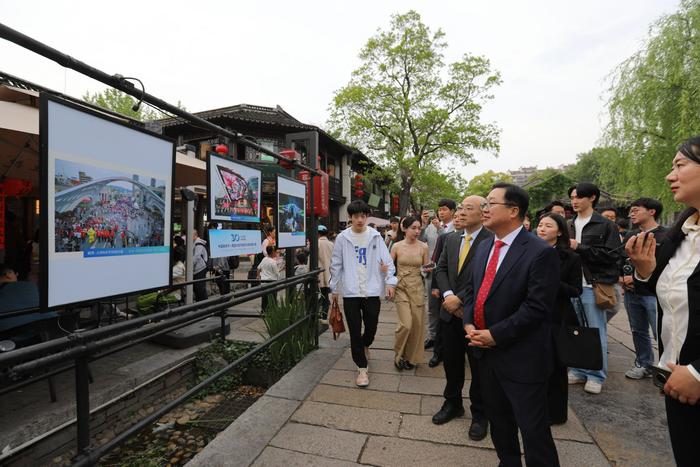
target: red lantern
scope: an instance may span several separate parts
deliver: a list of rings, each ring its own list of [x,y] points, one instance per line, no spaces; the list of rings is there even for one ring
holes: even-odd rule
[[[226,145],[222,144],[217,144],[215,148],[215,152],[218,154],[222,155],[226,155],[228,152],[228,148]]]
[[[314,189],[314,197],[313,202],[314,214],[321,217],[329,216],[329,178],[328,174],[320,170],[321,176],[313,177]],[[310,181],[311,177],[309,172],[305,170],[298,172],[297,178],[306,184],[307,211],[311,212],[311,200],[309,194]]]
[[[360,189],[356,189],[354,193],[357,198],[362,198],[364,194],[364,191]]]
[[[279,154],[289,160],[278,160],[278,164],[287,170],[291,170],[294,166],[293,162],[297,162],[301,160],[301,154],[296,151],[292,149],[283,149]]]
[[[394,215],[398,215],[399,211],[399,195],[395,194],[394,193],[391,197],[391,214]]]

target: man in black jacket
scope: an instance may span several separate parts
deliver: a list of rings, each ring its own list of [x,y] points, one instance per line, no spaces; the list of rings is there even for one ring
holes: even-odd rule
[[[483,241],[492,238],[493,234],[482,227],[482,215],[481,204],[486,200],[479,196],[469,196],[462,203],[456,219],[464,230],[459,230],[449,234],[444,239],[444,245],[436,269],[436,278],[441,295],[444,300],[440,313],[440,333],[442,341],[446,385],[444,391],[445,402],[439,412],[435,414],[432,420],[434,424],[443,424],[464,413],[462,394],[465,378],[465,349],[468,356],[470,369],[472,377],[469,392],[471,407],[472,421],[469,431],[469,438],[477,441],[485,438],[488,430],[488,424],[482,400],[478,367],[471,348],[466,348],[465,332],[462,322],[468,270],[477,245]]]
[[[569,189],[569,195],[576,215],[569,223],[571,231],[571,248],[577,252],[581,259],[583,274],[583,291],[580,297],[581,308],[576,312],[585,314],[589,327],[599,328],[602,350],[603,370],[573,369],[569,372],[569,384],[585,384],[584,391],[593,394],[599,394],[607,375],[607,329],[606,310],[597,306],[593,288],[595,284],[614,285],[619,281],[618,262],[622,248],[617,226],[612,222],[597,213],[594,209],[600,198],[600,191],[597,186],[591,183],[581,182]]]

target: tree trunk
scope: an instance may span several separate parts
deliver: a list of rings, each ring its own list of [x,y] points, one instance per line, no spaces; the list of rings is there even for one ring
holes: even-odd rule
[[[404,217],[408,212],[409,207],[411,202],[410,198],[411,186],[411,181],[407,175],[401,174],[401,190],[399,196],[399,217]]]

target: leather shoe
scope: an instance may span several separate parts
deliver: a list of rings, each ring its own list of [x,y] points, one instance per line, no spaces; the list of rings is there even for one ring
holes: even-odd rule
[[[432,418],[432,422],[437,425],[440,425],[448,422],[455,418],[463,416],[465,412],[463,407],[457,407],[447,403],[445,403],[440,410]]]
[[[435,353],[429,361],[428,365],[432,368],[437,366],[442,362],[442,358],[438,355],[436,354]]]
[[[424,349],[427,350],[434,347],[434,340],[432,339],[426,339],[424,343]]]
[[[488,430],[488,421],[484,420],[472,420],[471,426],[470,426],[468,434],[471,440],[478,441],[482,440],[486,437]]]

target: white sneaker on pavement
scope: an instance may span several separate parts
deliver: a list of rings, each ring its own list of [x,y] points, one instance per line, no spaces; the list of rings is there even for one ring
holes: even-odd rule
[[[639,380],[653,376],[649,369],[642,367],[638,367],[636,366],[629,370],[625,373],[625,377],[630,379]]]
[[[584,387],[584,391],[591,394],[600,394],[602,390],[602,384],[594,381],[592,380],[587,380],[587,381]]]
[[[576,375],[572,372],[568,372],[568,384],[570,385],[579,384],[583,384],[587,382],[587,379],[584,377]]]
[[[369,385],[369,381],[368,372],[366,368],[359,368],[358,370],[358,374],[356,380],[356,385],[359,387],[366,387]]]

